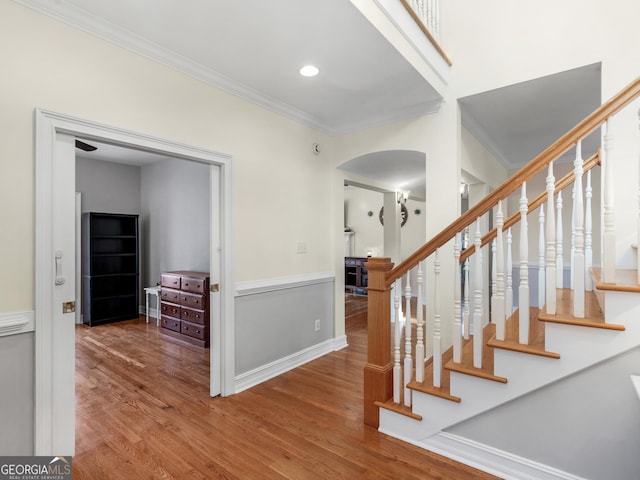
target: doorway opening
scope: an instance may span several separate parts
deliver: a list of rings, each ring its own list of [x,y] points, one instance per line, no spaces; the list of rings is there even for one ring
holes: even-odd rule
[[[209,293],[212,307],[210,317],[211,346],[210,395],[234,393],[233,269],[231,249],[232,235],[231,211],[232,193],[232,162],[228,155],[43,110],[36,110],[36,254],[35,329],[36,333],[35,436],[35,455],[73,455],[75,447],[74,397],[74,372],[75,314],[71,306],[75,297],[76,208],[75,191],[75,138],[98,142],[202,164],[209,166],[209,180],[211,187],[210,212],[210,262],[211,282],[220,285],[219,291]]]

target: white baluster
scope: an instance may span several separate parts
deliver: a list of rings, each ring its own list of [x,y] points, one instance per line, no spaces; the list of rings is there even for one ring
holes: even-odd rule
[[[574,161],[575,191],[574,211],[575,235],[574,275],[573,308],[573,315],[578,318],[584,318],[585,314],[585,267],[584,238],[584,215],[583,192],[582,182],[583,172],[583,162],[581,152],[581,140],[576,144],[576,157]]]
[[[573,291],[574,285],[574,270],[575,248],[575,215],[572,210],[571,221],[572,226],[571,231],[570,269],[570,287]],[[572,206],[576,205],[575,204],[575,182],[572,187]]]
[[[400,297],[401,284],[401,280],[397,280],[395,284],[394,305],[395,317],[394,355],[393,378],[393,398],[395,403],[400,403],[401,397],[402,370],[400,361],[401,359],[401,329],[402,317]]]
[[[464,297],[463,320],[463,336],[466,341],[470,338],[470,316],[471,307],[470,300],[470,292],[471,288],[470,279],[470,259],[467,257],[464,264],[464,279],[465,277],[464,286]],[[465,249],[469,247],[469,229],[467,226],[465,233],[464,245]]]
[[[639,194],[638,201],[639,203],[637,225],[637,229],[638,231],[636,240],[637,262],[637,283],[640,284],[640,187],[639,189]],[[640,120],[640,108],[637,114]],[[640,167],[639,170],[640,173]],[[640,175],[639,178],[640,181]]]
[[[424,363],[425,359],[424,342],[423,340],[424,336],[423,322],[424,324],[423,309],[423,298],[424,278],[422,268],[422,262],[419,261],[416,278],[418,292],[416,317],[417,319],[417,330],[416,353],[416,381],[420,383],[424,381]]]
[[[504,248],[503,233],[504,217],[502,209],[502,199],[497,204],[496,223],[497,234],[495,243],[497,252],[496,267],[496,286],[495,303],[494,307],[496,312],[496,338],[503,341],[505,337],[505,323],[506,319],[505,304],[505,296],[504,291],[505,287],[504,270],[504,261],[505,255]]]
[[[545,243],[544,224],[545,220],[544,209],[544,205],[541,204],[539,214],[539,251],[538,264],[539,262],[538,271],[538,308],[543,308],[545,301]]]
[[[585,196],[585,291],[593,291],[593,283],[590,270],[592,266],[593,253],[592,246],[593,242],[592,237],[592,196],[591,173],[591,169],[587,173]]]
[[[507,246],[506,269],[506,281],[505,304],[506,315],[511,316],[513,312],[513,286],[512,273],[513,269],[512,252],[512,239],[511,228],[509,228],[507,232]]]
[[[556,223],[556,288],[564,288],[564,278],[563,243],[563,227],[562,212],[563,206],[562,193],[560,190],[557,195],[556,206],[557,210]]]
[[[434,0],[434,36],[438,39],[439,39],[440,33],[440,0]]]
[[[410,270],[406,275],[405,296],[405,347],[404,370],[404,406],[411,407],[411,391],[408,387],[413,373],[412,341],[411,303]]]
[[[434,387],[441,387],[442,356],[441,345],[441,328],[440,309],[439,286],[440,265],[439,256],[439,249],[436,249],[435,253],[434,268],[435,275],[434,286],[434,323],[433,346],[433,383]]]
[[[453,359],[454,363],[460,363],[461,361],[462,340],[461,319],[461,272],[460,259],[461,245],[461,235],[457,234],[455,238],[454,247],[454,263],[455,269],[454,292],[454,317],[452,337],[453,347]]]
[[[522,191],[520,201],[520,222],[521,226],[520,235],[520,275],[519,298],[519,343],[524,344],[529,344],[529,303],[528,262],[528,226],[527,222],[528,202],[526,191],[526,181],[522,186]]]
[[[497,287],[497,252],[496,242],[495,239],[491,242],[491,255],[490,264],[491,268],[490,275],[490,321],[495,324],[497,321],[495,304],[497,299],[496,297]]]
[[[546,286],[545,290],[546,312],[551,315],[556,313],[556,271],[555,260],[555,224],[554,201],[555,180],[553,172],[553,162],[550,162],[548,170],[548,175],[546,179],[547,205],[546,234]]]
[[[604,177],[604,203],[603,222],[604,226],[603,239],[602,278],[604,283],[615,283],[616,271],[616,248],[614,190],[614,164],[614,143],[609,126],[609,120],[604,125],[605,134],[604,135]]]
[[[474,354],[473,361],[473,366],[477,368],[482,368],[483,340],[483,309],[482,286],[483,269],[482,260],[481,243],[480,222],[481,220],[479,216],[476,222],[476,230],[474,234],[474,242],[475,248],[474,259],[474,302],[473,325],[473,350]]]

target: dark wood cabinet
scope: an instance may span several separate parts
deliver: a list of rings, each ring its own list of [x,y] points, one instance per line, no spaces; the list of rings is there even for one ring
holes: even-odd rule
[[[163,272],[161,278],[161,333],[191,344],[203,347],[209,346],[209,302],[210,280],[208,273],[187,271]]]
[[[83,318],[83,322],[90,326],[137,318],[139,314],[139,261],[138,216],[134,215],[99,213],[91,212],[83,214],[82,223]]]
[[[345,291],[356,294],[362,294],[366,295],[367,293],[366,287],[368,286],[368,273],[366,268],[364,265],[368,260],[368,258],[362,257],[345,257]]]

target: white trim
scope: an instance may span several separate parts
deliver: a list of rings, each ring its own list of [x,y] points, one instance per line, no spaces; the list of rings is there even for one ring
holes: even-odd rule
[[[300,366],[311,361],[334,351],[334,339],[330,339],[321,343],[304,349],[295,353],[236,376],[235,380],[236,386],[236,394]]]
[[[422,58],[443,82],[448,86],[451,66],[449,66],[444,58],[427,37],[403,6],[398,1],[382,0],[374,0],[374,2],[401,34],[413,47]]]
[[[333,339],[333,351],[337,351],[345,348],[348,347],[347,338],[346,334],[341,336]]]
[[[505,480],[586,480],[586,479],[541,463],[462,437],[445,432],[440,432],[430,437],[419,441],[392,433],[394,437],[472,467],[499,477]],[[382,428],[378,430],[383,433],[387,433]]]
[[[35,324],[33,311],[26,312],[0,314],[0,337],[5,336],[19,334],[34,331]]]
[[[640,398],[640,376],[636,375],[631,375],[631,380],[634,387],[639,398]]]
[[[222,343],[220,348],[223,359],[221,371],[221,393],[228,396],[234,392],[235,352],[234,322],[235,318],[233,252],[233,156],[103,124],[36,108],[35,115],[35,319],[35,385],[34,454],[39,455],[48,455],[57,453],[52,451],[56,433],[53,412],[57,410],[52,393],[53,373],[50,360],[54,351],[52,340],[53,296],[53,231],[54,161],[55,140],[59,134],[66,134],[138,148],[176,157],[219,166],[221,177],[220,193],[221,215],[221,267],[222,275],[220,304],[221,314],[220,336]],[[66,411],[66,406],[59,406],[60,411]]]
[[[240,282],[236,285],[236,296],[239,297],[294,288],[311,285],[326,283],[332,283],[335,279],[335,274],[331,272],[321,272],[317,273],[305,274],[252,281]]]

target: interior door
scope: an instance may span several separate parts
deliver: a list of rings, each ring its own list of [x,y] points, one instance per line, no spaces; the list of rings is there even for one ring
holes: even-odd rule
[[[75,448],[74,396],[75,392],[75,295],[76,272],[75,227],[75,137],[64,134],[57,134],[54,153],[53,180],[54,189],[52,210],[54,277],[50,279],[54,286],[51,336],[54,347],[51,361],[55,379],[52,385],[53,404],[57,407],[52,414],[53,428],[52,451],[57,455],[73,455]]]
[[[222,258],[221,215],[221,167],[217,165],[210,165],[210,196],[211,200],[210,229],[210,283],[212,287],[209,300],[210,322],[210,395],[213,397],[221,394],[221,373],[222,359],[221,352],[222,348],[221,309],[221,262]]]

